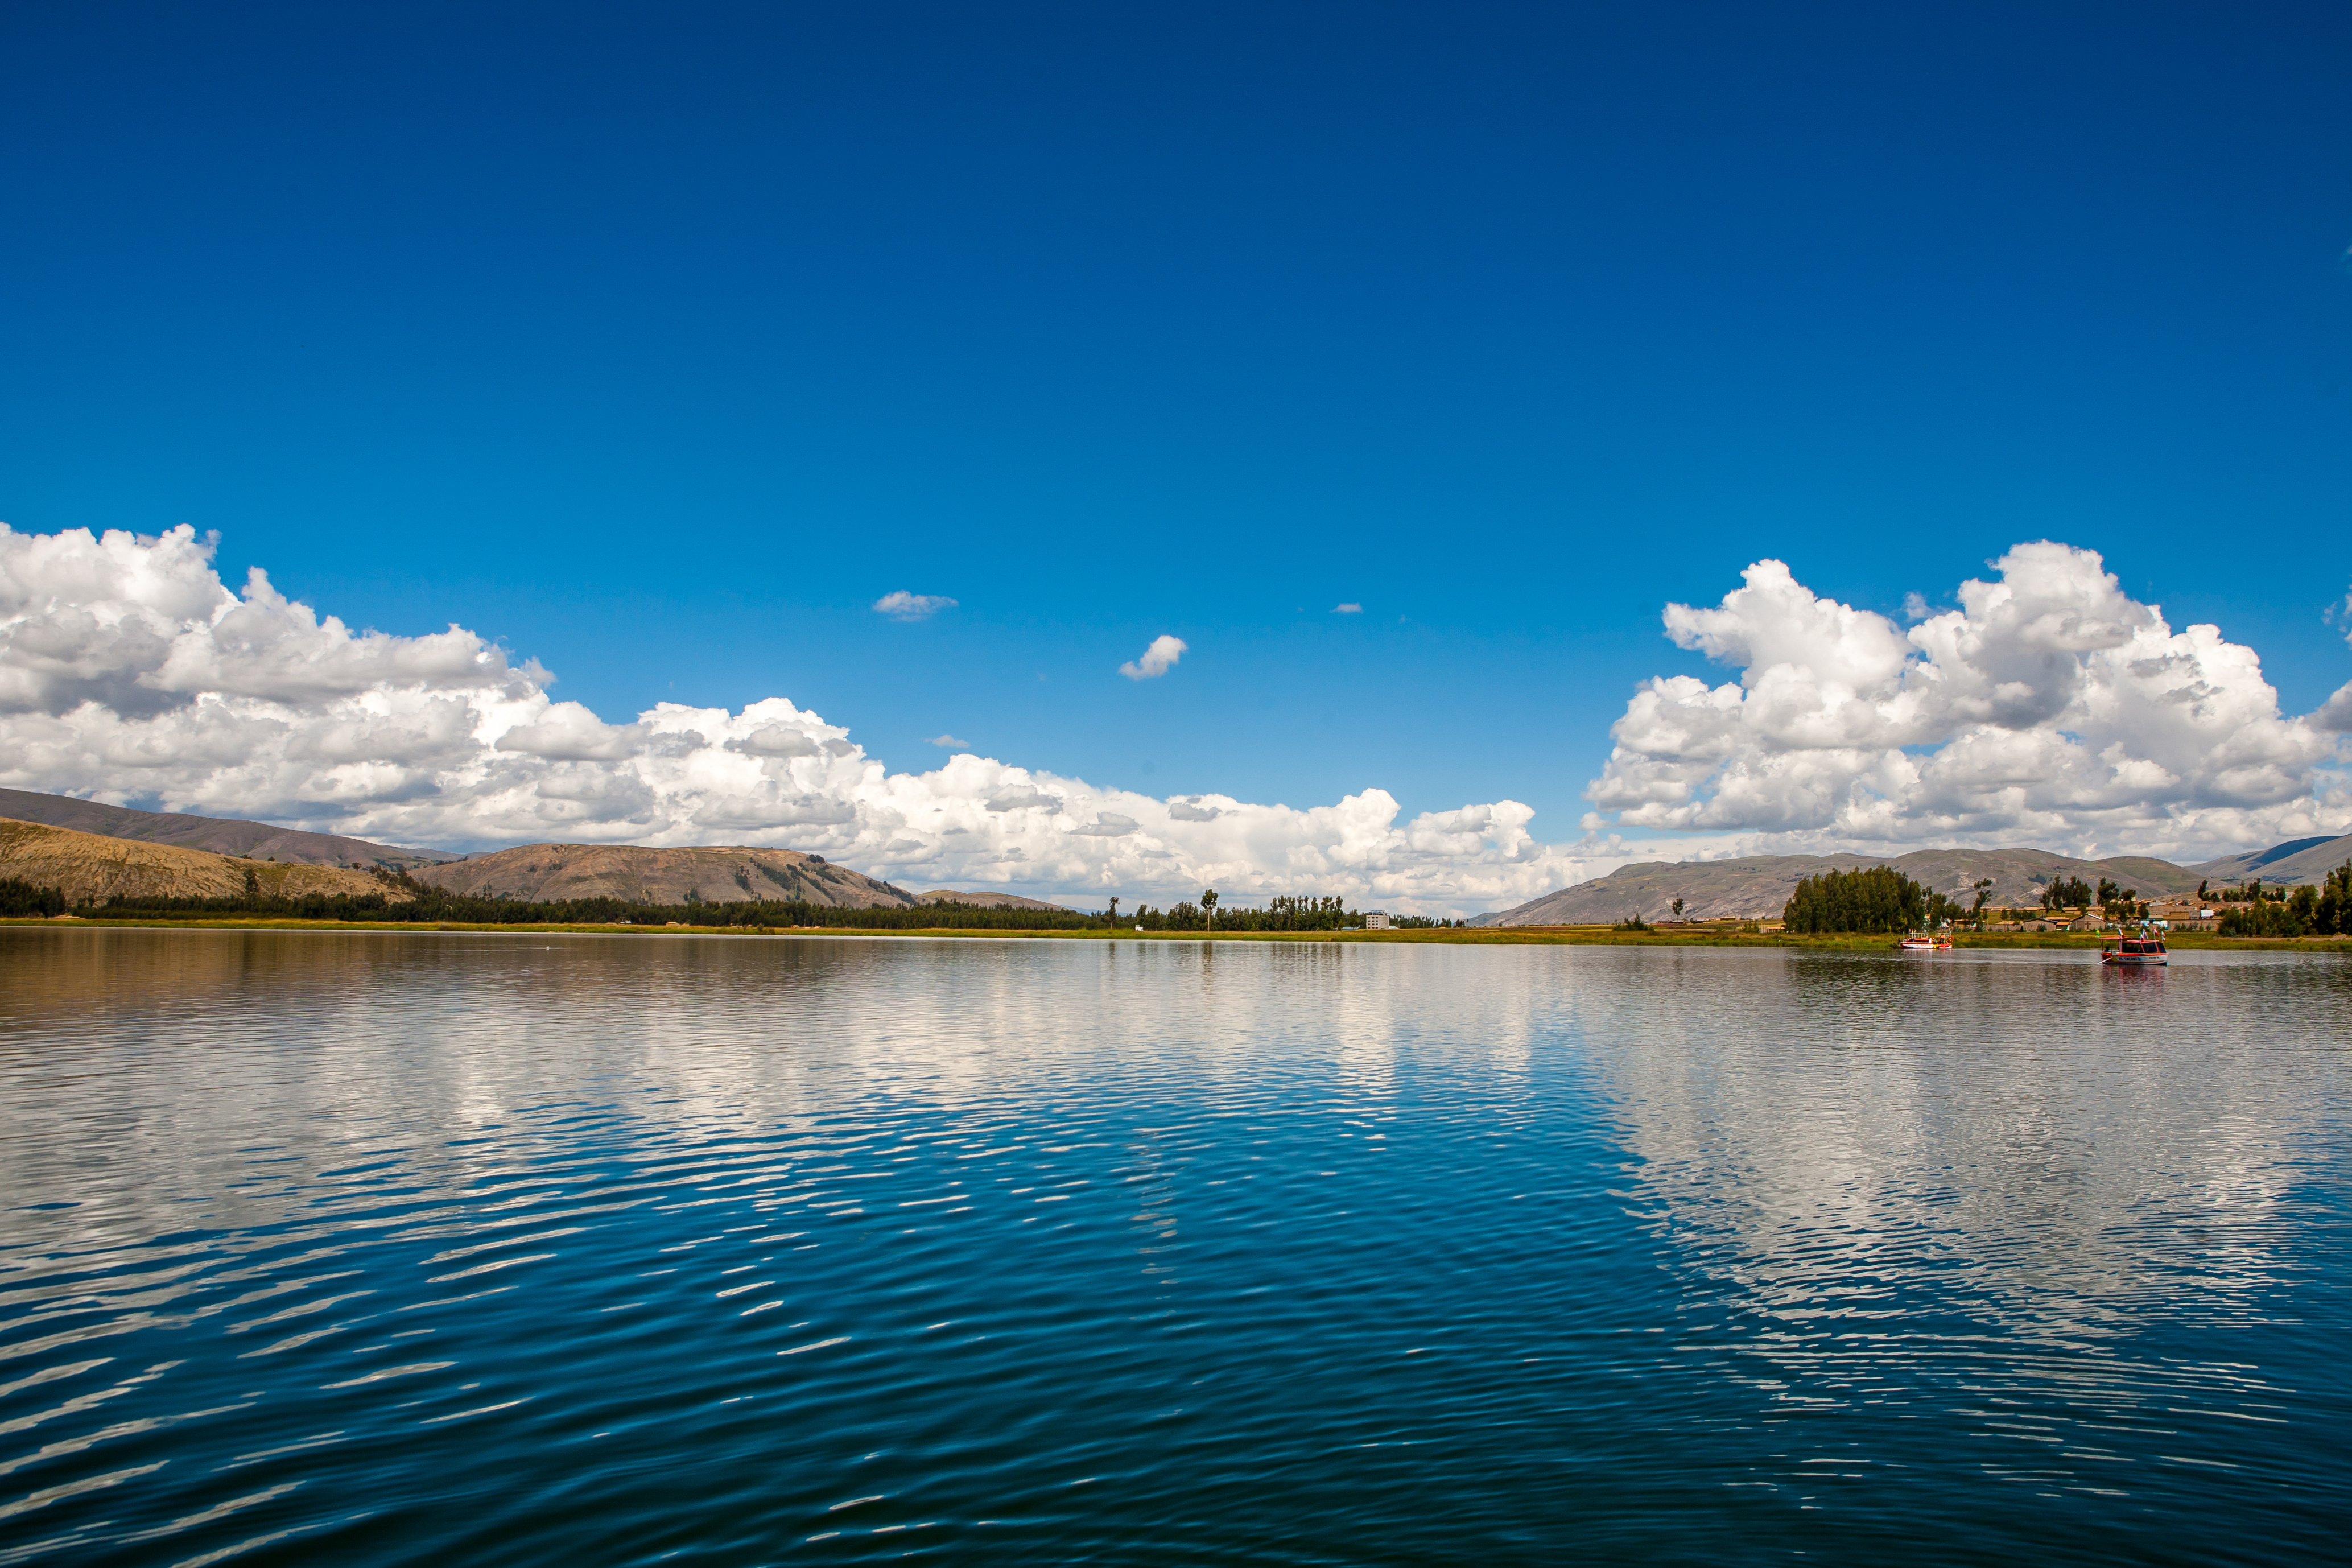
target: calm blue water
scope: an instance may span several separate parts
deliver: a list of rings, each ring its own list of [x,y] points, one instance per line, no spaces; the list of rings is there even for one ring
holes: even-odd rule
[[[2078,952],[1894,957],[1589,949],[15,931],[0,931],[0,1563],[735,1563],[926,1557],[1031,1562],[2313,1562],[2352,1540],[2346,1048],[2352,1037],[2352,964],[2330,956],[2180,954],[2168,973],[2108,974]]]

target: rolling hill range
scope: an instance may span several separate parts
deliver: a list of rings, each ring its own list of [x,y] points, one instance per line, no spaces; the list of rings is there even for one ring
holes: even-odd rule
[[[1685,919],[1778,918],[1799,881],[1823,871],[1889,865],[1931,889],[1968,900],[1978,879],[1992,879],[1989,902],[1998,907],[2038,904],[2043,882],[2063,878],[2110,879],[2146,898],[2157,894],[2194,892],[2201,880],[2234,883],[2257,873],[2273,882],[2315,882],[2352,854],[2352,837],[2298,841],[2253,854],[2184,867],[2153,858],[2126,857],[2083,860],[2028,848],[1921,850],[1889,859],[1856,855],[1757,857],[1709,861],[1635,863],[1605,877],[1558,890],[1511,910],[1474,917],[1473,925],[1540,925],[1614,922],[1635,913],[1651,920],[1665,917],[1675,899],[1684,899]]]
[[[2300,839],[2275,846],[2269,849],[2201,863],[2189,868],[2218,884],[2237,884],[2256,875],[2267,883],[2282,885],[2318,884],[2326,874],[2352,859],[2352,836]]]
[[[802,851],[740,847],[664,848],[607,845],[536,845],[469,858],[445,851],[401,848],[251,821],[142,811],[52,795],[0,788],[0,875],[64,889],[69,900],[127,894],[215,897],[241,894],[249,866],[271,895],[386,891],[360,868],[378,865],[456,893],[536,901],[599,897],[662,904],[799,900],[822,907],[898,907],[953,901],[982,907],[1060,911],[1071,907],[1002,891],[939,889],[914,894]],[[2006,907],[2038,903],[2042,884],[2058,877],[2108,878],[2146,896],[2193,891],[2201,880],[2234,885],[2253,875],[2275,885],[2313,884],[2352,857],[2352,836],[2305,838],[2185,867],[2143,856],[2083,860],[2029,848],[1921,850],[1890,859],[1853,854],[1635,863],[1601,879],[1556,890],[1513,909],[1474,917],[1471,925],[1582,924],[1664,916],[1679,897],[1689,919],[1778,917],[1799,880],[1827,869],[1890,865],[1937,890],[1966,900],[1978,879],[1991,878],[1990,903]],[[146,847],[153,855],[73,844],[80,840]],[[28,831],[38,826],[67,837],[51,840]]]
[[[58,795],[0,788],[0,817],[60,827],[109,837],[170,845],[224,855],[327,866],[384,866],[400,870],[463,858],[453,853],[391,847],[351,837],[285,828],[254,821],[214,818],[188,814],[148,812]]]
[[[0,876],[61,889],[69,902],[104,900],[114,895],[184,898],[243,897],[249,873],[265,897],[299,898],[314,892],[329,896],[378,893],[404,901],[410,895],[391,889],[363,871],[331,866],[235,858],[204,850],[92,834],[36,823],[0,818]]]
[[[411,871],[418,882],[470,896],[541,902],[599,897],[658,904],[803,900],[822,908],[909,907],[918,901],[913,895],[813,855],[789,850],[740,847],[660,848],[622,846],[541,844],[527,846]]]
[[[972,907],[1019,909],[1052,912],[1067,912],[1071,907],[1045,901],[1020,895],[991,890],[933,889],[916,895],[917,901],[924,904],[958,903]]]
[[[742,847],[651,848],[632,846],[535,845],[471,858],[450,852],[394,848],[355,838],[284,828],[257,822],[142,811],[35,792],[0,790],[0,817],[72,832],[75,836],[259,861],[263,885],[273,892],[285,879],[270,871],[269,862],[323,869],[383,866],[457,893],[532,901],[602,897],[662,904],[683,904],[691,896],[710,902],[800,899],[822,907],[908,906],[916,897],[814,856],[789,850]],[[115,855],[105,873],[90,868],[108,858],[86,851],[55,863],[80,867],[66,883],[54,875],[0,867],[0,874],[65,888],[68,900],[119,893],[154,896],[230,896],[243,891],[246,859],[217,868],[169,856]],[[382,892],[382,885],[355,869],[350,879],[318,885],[319,891]],[[295,879],[293,897],[313,890],[309,879]],[[965,901],[1016,895],[964,895]]]

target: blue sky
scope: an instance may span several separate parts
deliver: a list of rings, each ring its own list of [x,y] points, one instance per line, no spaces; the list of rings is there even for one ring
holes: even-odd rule
[[[1509,797],[1535,805],[1538,837],[1569,838],[1636,681],[1708,667],[1659,634],[1664,602],[1716,603],[1763,555],[1822,595],[1895,615],[1908,591],[1940,601],[2013,542],[2049,537],[2103,552],[2127,593],[2258,648],[2289,712],[2308,711],[2352,675],[2341,627],[2322,621],[2352,580],[2351,15],[2334,7],[88,7],[11,8],[0,21],[0,517],[18,530],[217,528],[224,576],[260,563],[285,591],[352,621],[414,635],[458,621],[556,670],[558,694],[620,720],[663,698],[728,706],[786,695],[902,770],[937,763],[929,735],[1109,787],[1314,805],[1379,784],[1413,812]],[[1116,674],[1163,632],[1192,650],[1162,680]],[[917,625],[867,608],[900,588],[960,601]]]

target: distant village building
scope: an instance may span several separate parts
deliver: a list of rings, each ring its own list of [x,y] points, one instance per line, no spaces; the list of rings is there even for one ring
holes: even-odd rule
[[[1363,927],[1367,930],[1383,930],[1391,928],[1391,918],[1387,912],[1382,910],[1373,910],[1365,912]]]

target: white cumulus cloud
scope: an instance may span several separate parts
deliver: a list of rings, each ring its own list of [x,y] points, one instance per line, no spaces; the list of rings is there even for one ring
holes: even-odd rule
[[[1532,810],[1507,800],[1403,820],[1396,800],[1374,788],[1307,810],[1199,795],[1171,802],[963,752],[926,773],[891,773],[839,727],[778,697],[735,710],[664,703],[619,723],[549,695],[549,673],[458,627],[416,638],[354,629],[280,596],[259,571],[233,591],[213,571],[211,544],[183,527],[159,536],[18,533],[0,524],[0,784],[150,807],[249,817],[403,844],[481,849],[535,841],[766,845],[811,850],[902,885],[1013,887],[1066,897],[1185,898],[1213,885],[1236,905],[1276,893],[1326,892],[1402,910],[1459,913],[1515,903],[1621,863],[1624,849],[1573,850],[1538,845],[1526,830]],[[1145,658],[1174,661],[1183,644],[1164,637]]]
[[[1332,614],[1360,615],[1363,613],[1363,605],[1360,603],[1349,602],[1335,605]]]
[[[885,595],[872,605],[873,610],[900,621],[919,621],[928,618],[942,610],[956,607],[959,602],[954,598],[942,595],[919,595],[900,589]]]
[[[940,735],[927,739],[926,743],[945,749],[959,750],[970,750],[972,743],[944,731]]]
[[[2203,624],[2174,632],[2158,607],[2130,599],[2095,552],[2045,542],[2016,546],[1994,563],[1996,578],[1960,584],[1958,609],[1923,613],[1907,630],[1881,616],[1814,595],[1779,560],[1758,561],[1717,607],[1667,606],[1664,626],[1674,642],[1739,670],[1736,682],[1661,676],[1643,685],[1611,732],[1617,744],[1587,796],[1601,810],[1586,826],[1739,833],[1745,849],[1949,844],[2027,844],[2085,853],[2199,853],[2352,827],[2333,729],[2352,728],[2352,685],[2315,716],[2284,717],[2252,651]]]
[[[1133,680],[1161,677],[1176,664],[1188,648],[1186,642],[1171,635],[1164,634],[1155,637],[1139,661],[1129,661],[1119,665],[1118,673]]]

